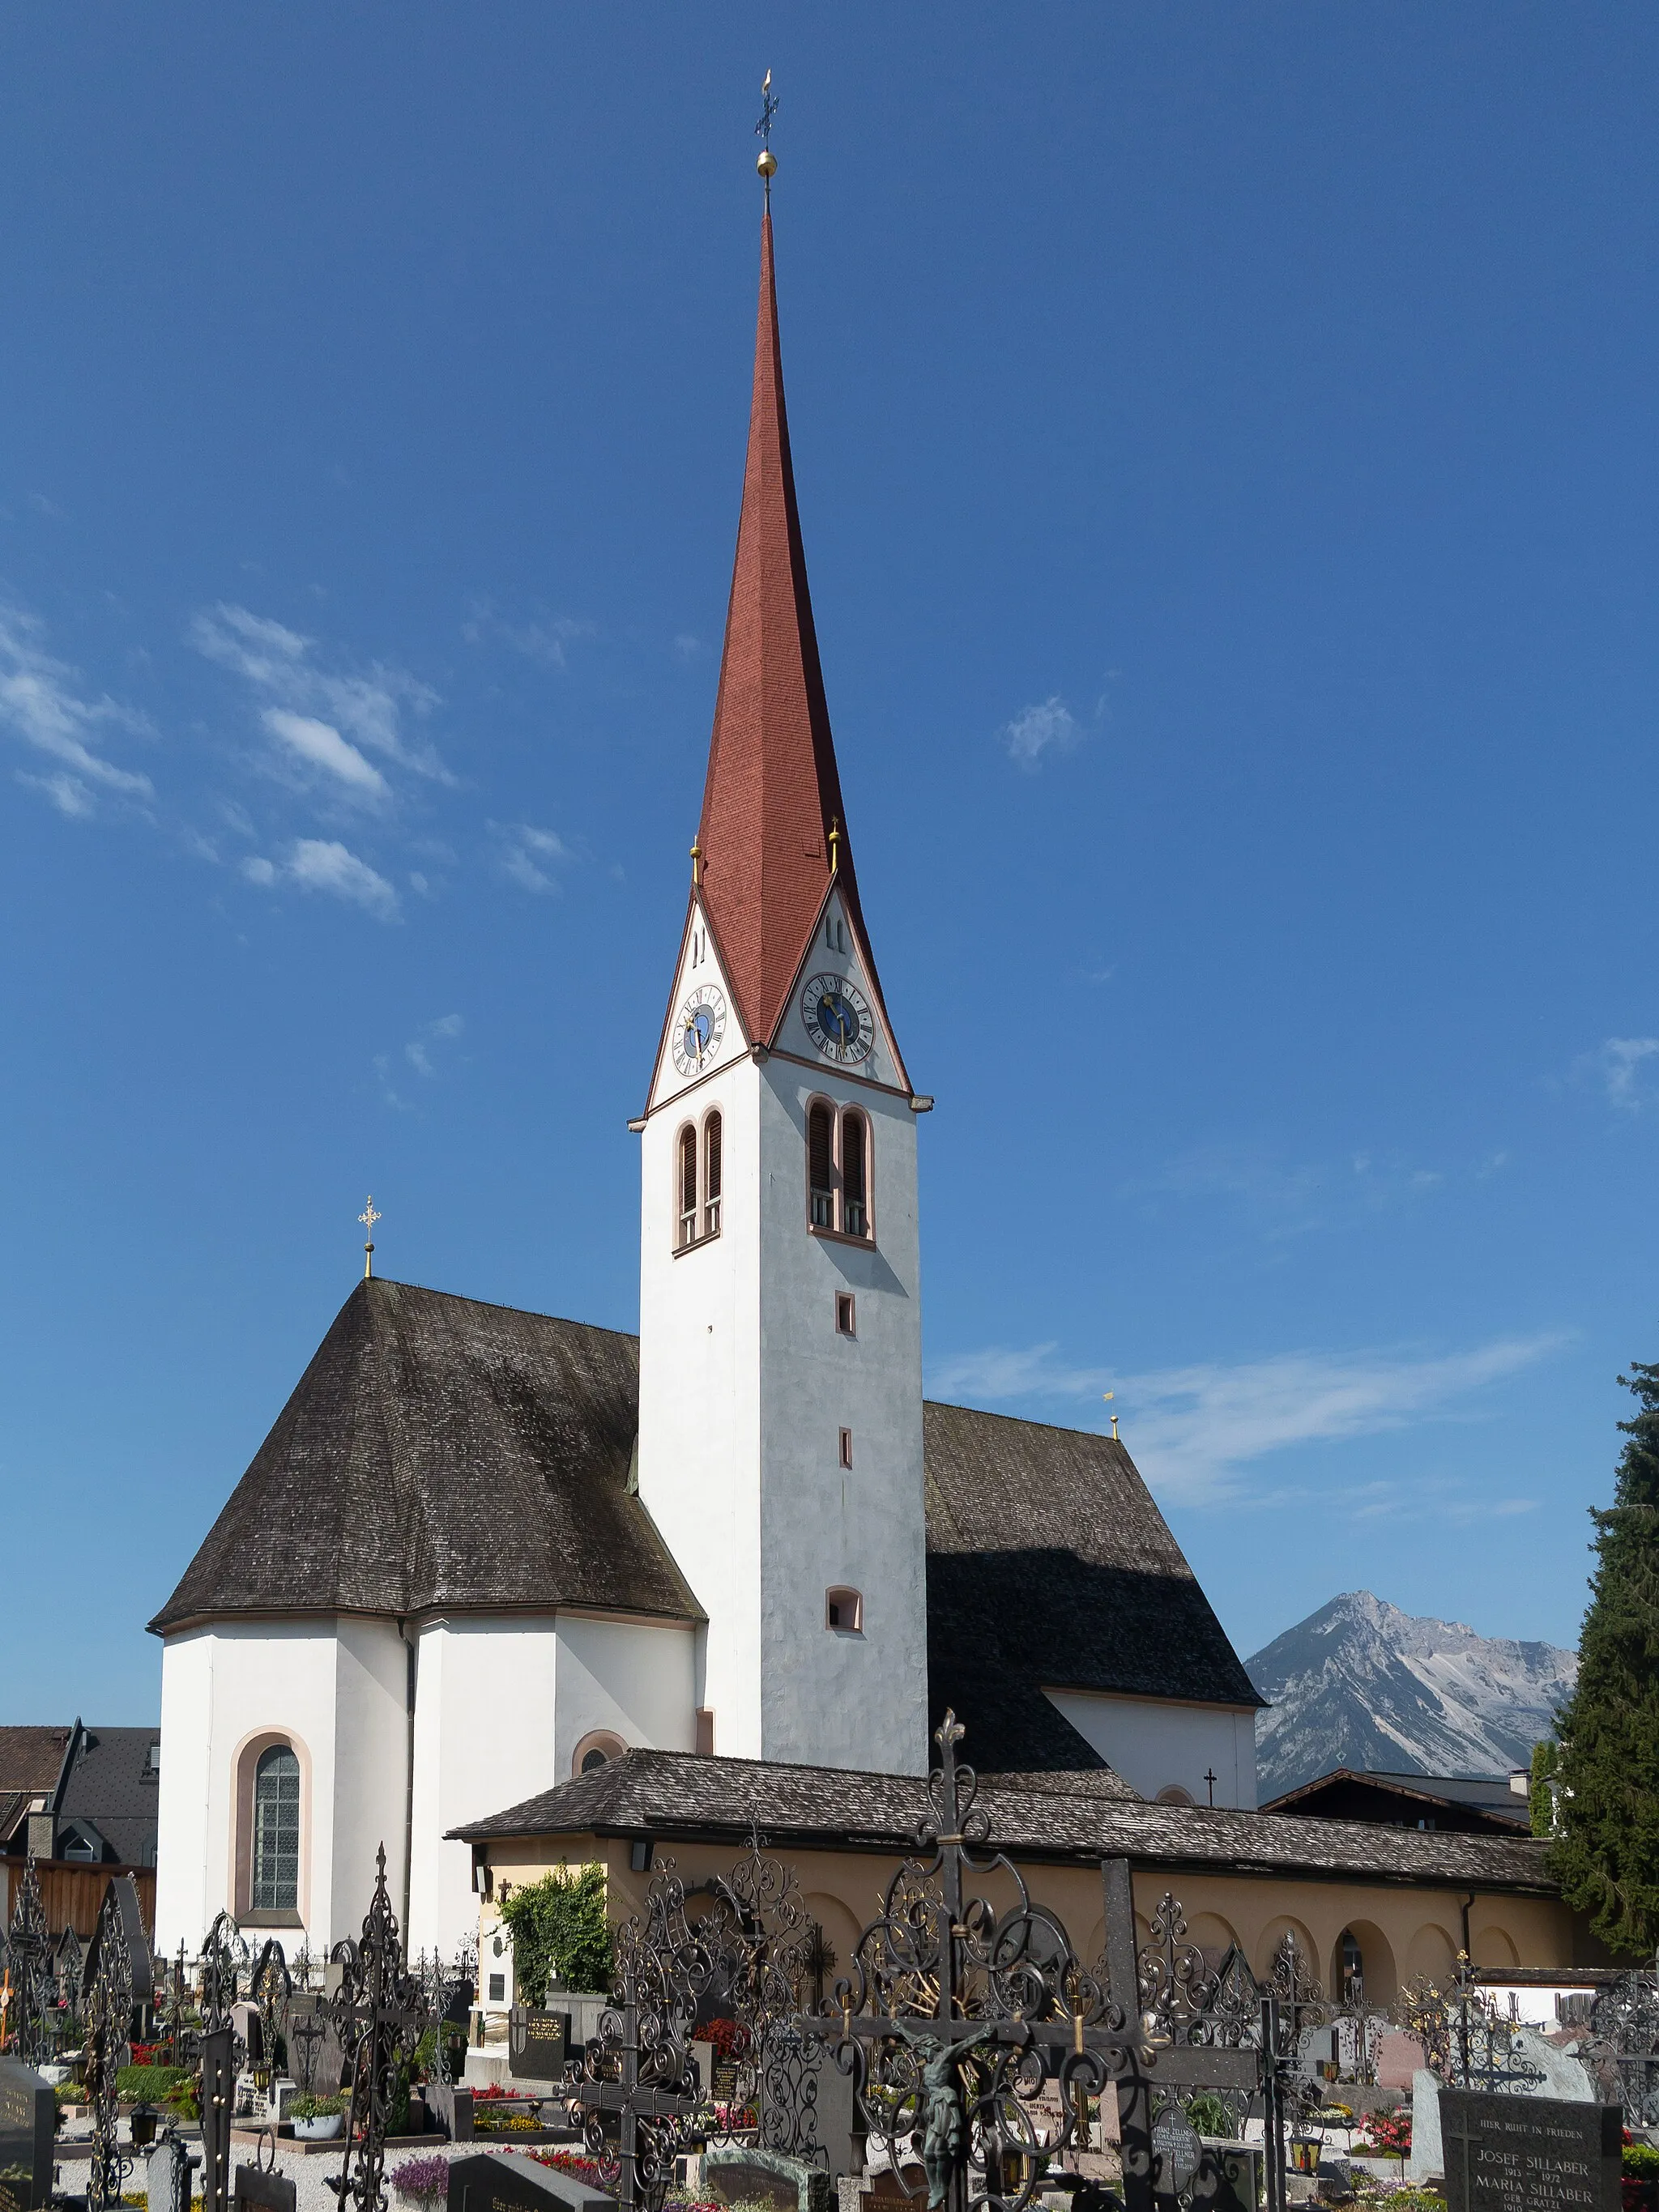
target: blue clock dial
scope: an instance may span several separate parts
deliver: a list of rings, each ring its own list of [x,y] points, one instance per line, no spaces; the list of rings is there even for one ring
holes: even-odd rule
[[[727,1018],[724,997],[714,986],[705,985],[694,991],[676,1017],[672,1034],[672,1053],[675,1067],[682,1076],[696,1075],[710,1066],[718,1055],[723,1039]]]
[[[804,990],[800,1004],[801,1018],[813,1044],[824,1057],[845,1066],[866,1058],[874,1042],[874,1022],[869,1004],[857,987],[845,977],[827,974],[812,977]]]

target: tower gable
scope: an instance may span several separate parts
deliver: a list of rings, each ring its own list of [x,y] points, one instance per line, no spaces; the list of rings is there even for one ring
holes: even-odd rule
[[[705,905],[694,890],[688,912],[675,976],[653,1074],[647,1110],[648,1115],[740,1060],[750,1045],[726,963]]]

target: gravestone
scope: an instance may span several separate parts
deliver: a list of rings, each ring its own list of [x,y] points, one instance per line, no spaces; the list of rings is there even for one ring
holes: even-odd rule
[[[1400,2090],[1410,2090],[1415,2074],[1425,2068],[1424,2045],[1417,2036],[1398,2030],[1385,2032],[1378,2040],[1376,2070],[1378,2086]]]
[[[431,2083],[427,2087],[427,2100],[437,2124],[453,2142],[474,2140],[474,2092],[459,2085]]]
[[[257,2208],[258,2212],[297,2212],[297,2183],[274,2170],[240,2164],[235,2169],[233,2202],[239,2207]]]
[[[828,2212],[830,2197],[830,2175],[822,2168],[757,2146],[721,2147],[703,2153],[700,2167],[702,2192],[713,2201],[726,2204],[749,2203],[766,2205],[770,2212]]]
[[[815,2041],[777,2052],[760,2074],[758,2140],[768,2148],[823,2168],[834,2185],[846,2175],[863,2172],[866,2143],[862,2129],[856,2130],[853,2078],[841,2069],[823,2042]],[[708,2045],[693,2045],[694,2051],[708,2052]]]
[[[1182,2107],[1171,2100],[1158,2114],[1151,2131],[1153,2161],[1153,2196],[1174,2198],[1185,2191],[1197,2177],[1204,2153],[1200,2137]]]
[[[513,2077],[556,2083],[562,2077],[571,2033],[568,2014],[517,2005],[509,2012],[508,2069]]]
[[[1265,2203],[1265,2156],[1261,2148],[1238,2142],[1205,2142],[1200,2169],[1191,2191],[1191,2205],[1206,2212],[1261,2212]]]
[[[576,2178],[547,2166],[532,2159],[506,2153],[484,2152],[452,2160],[448,2172],[447,2212],[615,2212],[616,2199]]]
[[[1557,2099],[1443,2089],[1439,2092],[1440,2124],[1448,2212],[1618,2212],[1621,2203],[1622,2108]]]
[[[145,2160],[146,2187],[149,2212],[191,2212],[191,2172],[199,2161],[191,2159],[183,2142],[174,2135],[158,2142]]]
[[[0,2057],[0,2212],[21,2212],[46,2203],[52,2185],[56,2106],[52,2089],[40,2074],[15,2060]]]

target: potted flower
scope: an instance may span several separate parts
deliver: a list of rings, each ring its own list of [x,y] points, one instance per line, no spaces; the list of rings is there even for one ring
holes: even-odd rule
[[[392,2172],[389,2177],[392,2190],[404,2202],[419,2208],[419,2212],[429,2212],[447,2196],[449,2160],[441,2154],[427,2154],[409,2159]]]
[[[331,2141],[341,2134],[346,2100],[341,2095],[320,2096],[303,2093],[294,2099],[288,2108],[296,2140]]]
[[[1650,2143],[1634,2138],[1626,2130],[1622,2161],[1622,2203],[1625,2212],[1653,2212],[1659,2204],[1659,2149]]]

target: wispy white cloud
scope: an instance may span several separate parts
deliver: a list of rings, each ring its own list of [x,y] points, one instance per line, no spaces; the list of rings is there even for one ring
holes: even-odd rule
[[[1230,1200],[1246,1225],[1272,1243],[1419,1201],[1448,1183],[1444,1170],[1414,1165],[1392,1155],[1360,1151],[1338,1161],[1285,1163],[1265,1149],[1243,1144],[1200,1146],[1167,1163],[1158,1173],[1126,1183],[1121,1194],[1132,1200],[1154,1202],[1165,1198]],[[1489,1162],[1475,1171],[1477,1178],[1490,1170]]]
[[[1138,1463],[1163,1498],[1180,1504],[1217,1504],[1239,1497],[1247,1487],[1244,1469],[1287,1448],[1385,1433],[1431,1419],[1449,1419],[1484,1389],[1537,1363],[1568,1340],[1557,1333],[1498,1340],[1464,1353],[1435,1355],[1395,1350],[1363,1350],[1349,1353],[1296,1352],[1238,1364],[1206,1363],[1133,1375],[1067,1365],[1055,1357],[1055,1346],[1000,1347],[946,1361],[929,1376],[933,1393],[987,1402],[1094,1399],[1110,1388]],[[1509,1510],[1529,1510],[1523,1500]]]
[[[475,646],[498,641],[525,657],[561,669],[568,665],[568,650],[572,644],[595,635],[595,624],[591,621],[565,617],[538,616],[518,620],[501,615],[488,600],[475,600],[461,629],[464,640]]]
[[[303,890],[324,892],[359,906],[384,921],[397,920],[400,910],[397,893],[388,880],[337,840],[301,839],[295,841],[280,862],[264,856],[252,856],[241,862],[240,872],[246,881],[268,889],[289,883]]]
[[[439,1072],[438,1054],[442,1047],[452,1042],[462,1034],[465,1025],[463,1017],[457,1013],[445,1016],[426,1024],[420,1035],[404,1045],[404,1059],[417,1073],[428,1079],[435,1079]]]
[[[376,661],[365,674],[338,672],[319,662],[313,640],[236,604],[224,603],[196,615],[190,627],[190,640],[206,658],[242,677],[262,703],[262,725],[291,752],[301,750],[291,726],[301,718],[328,732],[346,751],[368,752],[422,777],[446,783],[453,781],[431,743],[412,734],[407,722],[422,719],[438,703],[438,694],[406,672]],[[346,781],[338,763],[313,750],[305,757]],[[273,708],[286,718],[283,725],[270,719]]]
[[[326,771],[355,794],[380,801],[388,796],[389,787],[383,775],[333,726],[319,720],[281,708],[266,708],[260,718],[264,726],[299,761]]]
[[[501,874],[526,890],[543,895],[556,892],[560,886],[550,870],[573,859],[570,848],[556,832],[526,824],[505,825],[492,823],[489,826],[499,840],[498,865]]]
[[[27,746],[60,763],[56,775],[20,778],[68,816],[83,816],[94,811],[97,792],[132,801],[151,799],[155,790],[148,775],[117,765],[98,749],[106,731],[149,732],[144,718],[106,696],[85,696],[75,670],[45,651],[40,620],[15,607],[0,607],[0,722]]]
[[[1659,1088],[1646,1079],[1650,1076],[1659,1076],[1659,1069],[1648,1069],[1645,1064],[1659,1054],[1659,1036],[1608,1037],[1595,1051],[1582,1057],[1574,1072],[1600,1083],[1609,1103],[1620,1111],[1634,1115],[1659,1102]]]
[[[1035,771],[1047,756],[1062,754],[1075,746],[1082,734],[1081,727],[1062,698],[1058,694],[1027,708],[1001,729],[1000,738],[1012,761],[1024,770]]]

